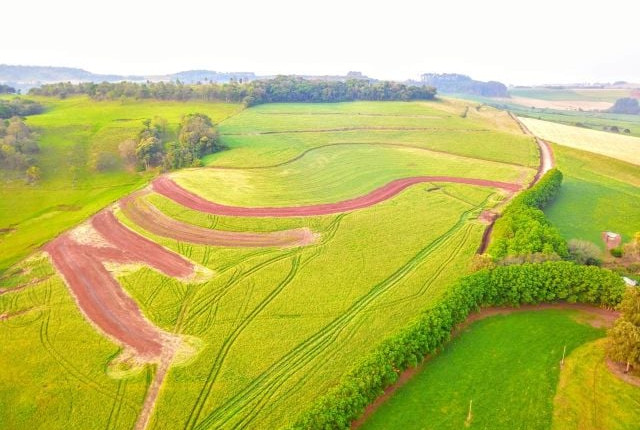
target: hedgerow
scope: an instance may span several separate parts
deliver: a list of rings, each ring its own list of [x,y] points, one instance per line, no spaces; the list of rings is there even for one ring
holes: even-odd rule
[[[518,195],[507,207],[500,218],[495,223],[492,235],[492,241],[487,253],[496,259],[500,259],[509,256],[520,256],[540,253],[546,255],[557,255],[564,258],[568,256],[567,244],[558,231],[546,218],[541,209],[555,198],[561,186],[562,180],[562,173],[555,168],[546,173],[536,185]]]
[[[612,307],[621,301],[625,286],[620,277],[611,271],[593,266],[581,266],[567,261],[557,261],[534,264],[503,266],[483,270],[461,278],[438,305],[422,313],[413,324],[383,343],[359,365],[312,405],[311,409],[304,413],[291,428],[298,429],[348,429],[353,420],[390,385],[396,381],[399,374],[408,368],[416,365],[427,355],[436,352],[450,337],[453,328],[466,319],[469,313],[483,307],[494,306],[547,303],[560,301],[573,302]]]

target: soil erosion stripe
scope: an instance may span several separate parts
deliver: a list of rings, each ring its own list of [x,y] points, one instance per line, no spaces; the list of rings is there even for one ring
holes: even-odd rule
[[[350,211],[370,206],[391,198],[408,187],[422,182],[440,182],[457,183],[487,187],[500,188],[512,192],[518,192],[522,187],[518,184],[481,179],[441,176],[418,176],[394,180],[379,188],[362,196],[334,203],[328,203],[303,206],[279,207],[241,207],[224,205],[209,201],[183,188],[166,176],[162,176],[153,181],[153,189],[157,192],[188,208],[217,215],[253,217],[291,217],[324,215]]]
[[[120,206],[125,215],[131,220],[146,230],[157,235],[187,242],[207,245],[231,247],[283,247],[308,245],[314,242],[315,236],[308,227],[270,232],[239,232],[215,230],[181,222],[163,214],[154,206],[143,199],[141,195],[134,195],[125,198],[120,201]]]
[[[170,276],[187,276],[193,273],[193,265],[185,259],[138,235],[118,222],[111,211],[103,211],[92,218],[91,224],[106,242],[101,244],[79,243],[72,233],[66,233],[48,244],[45,248],[59,273],[63,276],[79,307],[87,318],[109,337],[134,351],[144,361],[156,361],[161,357],[167,342],[172,336],[164,332],[145,319],[134,300],[126,294],[113,276],[104,266],[108,262],[124,264],[131,263],[141,263],[148,264]]]

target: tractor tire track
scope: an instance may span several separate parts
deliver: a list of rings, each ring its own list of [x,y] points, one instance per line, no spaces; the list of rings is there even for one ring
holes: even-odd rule
[[[201,414],[205,403],[209,396],[225,359],[234,343],[247,326],[251,323],[282,290],[294,279],[298,272],[300,263],[300,256],[295,256],[292,260],[291,269],[283,281],[264,299],[253,309],[225,340],[211,368],[205,384],[198,397],[185,426],[186,429],[193,429],[196,425]]]
[[[244,414],[250,413],[260,402],[270,399],[276,391],[292,376],[307,365],[330,345],[331,345],[353,319],[365,308],[376,299],[411,273],[420,265],[422,261],[465,224],[469,214],[478,208],[473,208],[463,213],[455,224],[446,232],[427,245],[402,266],[385,279],[376,285],[367,293],[358,299],[343,313],[313,335],[303,341],[232,397],[204,418],[195,428],[199,430],[212,427],[218,428],[226,425],[232,419],[242,419]]]

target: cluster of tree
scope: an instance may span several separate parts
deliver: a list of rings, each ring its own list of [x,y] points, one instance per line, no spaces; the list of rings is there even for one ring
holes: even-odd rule
[[[236,82],[221,84],[213,83],[188,85],[180,82],[137,83],[129,82],[107,83],[61,83],[44,85],[30,90],[30,94],[63,97],[76,94],[85,94],[96,99],[110,99],[127,98],[173,100],[220,100],[232,102],[243,102],[246,106],[274,102],[335,102],[361,100],[401,100],[434,99],[436,92],[434,88],[423,86],[413,86],[387,81],[375,82],[359,79],[349,79],[345,81],[335,81],[313,80],[292,76],[279,76],[275,78],[242,83]]]
[[[627,98],[621,98],[617,100],[614,104],[608,111],[612,113],[623,114],[630,114],[635,115],[640,114],[640,104],[638,99],[629,97]]]
[[[35,182],[40,179],[40,170],[35,165],[34,155],[40,151],[36,141],[36,136],[20,117],[12,117],[11,119],[5,120],[0,120],[0,168],[16,171],[25,171],[28,182]]]
[[[16,116],[24,117],[30,115],[38,114],[44,112],[44,107],[38,102],[17,97],[11,100],[0,100],[0,119],[7,119]]]
[[[164,161],[164,167],[168,170],[191,166],[197,166],[201,165],[201,158],[206,155],[223,150],[226,147],[220,143],[218,133],[209,117],[202,114],[195,113],[187,115],[183,118],[176,141],[169,143]]]
[[[205,114],[194,113],[183,117],[177,136],[177,140],[168,142],[167,120],[157,117],[152,120],[148,119],[143,122],[144,127],[135,139],[129,139],[119,144],[119,150],[122,158],[126,165],[140,169],[148,169],[160,166],[167,170],[201,165],[201,158],[205,155],[225,149],[219,141],[218,134],[210,118]]]
[[[16,89],[8,85],[2,84],[0,84],[0,94],[14,94],[16,93]]]
[[[544,175],[536,185],[518,195],[508,206],[504,211],[502,215],[495,223],[492,235],[492,241],[488,253],[496,259],[540,254],[550,256],[568,257],[567,244],[558,231],[547,219],[541,209],[554,199],[560,189],[562,181],[562,173],[556,169],[552,169]]]
[[[629,288],[617,309],[621,311],[621,316],[615,323],[614,327],[608,331],[608,356],[615,361],[621,362],[626,364],[626,372],[633,370],[640,370],[640,288]]]
[[[616,306],[623,297],[625,286],[620,277],[610,271],[592,266],[582,266],[569,262],[561,261],[515,266],[501,266],[476,272],[461,279],[451,288],[439,304],[422,313],[412,325],[385,341],[370,355],[353,370],[343,377],[339,384],[317,400],[292,426],[296,429],[349,429],[352,421],[360,416],[366,406],[375,400],[386,388],[397,380],[399,374],[422,361],[424,357],[437,351],[450,337],[452,329],[467,318],[470,313],[481,307],[528,304],[563,301],[609,306]]]
[[[477,95],[485,97],[509,97],[507,86],[500,82],[494,81],[485,82],[473,80],[469,76],[458,74],[451,74],[445,73],[443,74],[430,73],[421,75],[423,84],[435,87],[439,92]]]

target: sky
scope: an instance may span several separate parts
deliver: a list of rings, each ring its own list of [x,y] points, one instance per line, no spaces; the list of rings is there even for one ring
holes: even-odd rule
[[[21,0],[3,2],[0,13],[0,64],[38,65],[79,67],[95,73],[157,75],[192,69],[223,71],[252,71],[258,74],[343,74],[354,70],[379,79],[417,79],[422,72],[463,73],[481,80],[496,80],[515,85],[557,83],[630,81],[640,83],[640,0],[577,1],[573,0],[522,0],[394,1],[325,0],[321,1],[249,0],[206,1],[186,0],[171,2],[140,0]]]

